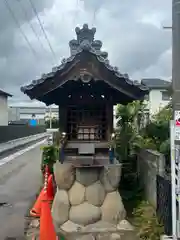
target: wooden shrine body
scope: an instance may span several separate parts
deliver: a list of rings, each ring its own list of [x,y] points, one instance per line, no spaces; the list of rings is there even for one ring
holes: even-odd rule
[[[39,80],[35,80],[29,85],[23,87],[20,89],[32,99],[36,99],[48,105],[55,104],[59,107],[59,130],[66,133],[67,143],[64,149],[65,157],[64,161],[71,162],[77,166],[103,166],[109,164],[109,158],[108,154],[109,148],[109,144],[113,130],[113,106],[119,103],[126,104],[135,100],[142,100],[149,90],[143,85],[136,81],[130,80],[128,74],[121,74],[117,68],[110,65],[107,52],[101,52],[102,42],[94,39],[96,28],[89,29],[85,23],[82,29],[78,28],[75,29],[77,37],[69,42],[70,50],[70,57],[62,60],[61,65],[52,69],[52,72],[43,75]]]

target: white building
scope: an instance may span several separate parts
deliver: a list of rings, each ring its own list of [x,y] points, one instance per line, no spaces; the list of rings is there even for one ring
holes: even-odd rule
[[[1,90],[0,91],[0,126],[7,126],[8,124],[8,97],[12,97],[12,95],[8,93]]]
[[[163,80],[156,78],[151,78],[153,79],[148,78],[146,79],[142,79],[141,82],[149,88],[149,95],[145,97],[145,106],[146,104],[145,113],[145,121],[151,118],[154,114],[158,113],[161,109],[167,105],[171,99],[171,96],[169,95],[169,91],[168,91],[171,85],[171,82]],[[117,122],[115,118],[116,110],[116,106],[114,109],[114,127],[116,126],[116,122]]]
[[[150,116],[151,116],[157,113],[164,107],[168,104],[171,99],[171,96],[169,95],[169,91],[168,91],[171,85],[171,82],[155,78],[151,78],[153,79],[142,79],[142,81],[141,82],[146,85],[149,89],[150,91],[148,96],[146,96],[145,104],[147,104],[147,111],[148,111]]]
[[[45,120],[46,119],[50,118],[50,115],[53,118],[58,118],[58,108],[38,107],[29,107],[23,106],[25,107],[19,106],[12,106],[10,107],[9,108],[9,122],[19,121],[23,121],[26,122],[32,119],[32,118],[37,119],[40,124],[44,124]]]

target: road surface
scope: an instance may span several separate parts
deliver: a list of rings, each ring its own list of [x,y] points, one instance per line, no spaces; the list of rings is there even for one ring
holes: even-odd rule
[[[0,240],[12,237],[15,239],[23,236],[24,232],[24,227],[25,221],[24,217],[27,213],[27,210],[31,204],[36,195],[36,194],[39,189],[41,181],[40,169],[41,153],[40,147],[43,145],[42,139],[41,142],[37,143],[6,158],[0,160]]]

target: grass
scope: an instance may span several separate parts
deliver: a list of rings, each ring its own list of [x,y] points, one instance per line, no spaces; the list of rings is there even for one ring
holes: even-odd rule
[[[164,233],[164,229],[162,224],[158,221],[155,210],[153,208],[147,201],[141,201],[139,205],[135,208],[133,212],[132,223],[136,228],[140,239],[147,240],[159,240],[161,235],[165,234]]]
[[[142,189],[137,188],[137,184],[136,187],[131,188],[134,190],[126,190],[126,191],[122,189],[120,190],[122,198],[123,198],[124,205],[127,212],[127,220],[135,227],[139,237],[142,240],[159,240],[160,236],[164,234],[164,229],[163,225],[159,222],[156,215],[156,211],[154,209],[148,202],[144,200],[143,192]]]

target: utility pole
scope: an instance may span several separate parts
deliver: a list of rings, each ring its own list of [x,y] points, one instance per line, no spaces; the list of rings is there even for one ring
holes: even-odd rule
[[[172,82],[173,94],[172,98],[173,106],[173,112],[178,111],[180,110],[180,0],[173,0],[172,11]]]
[[[180,239],[180,0],[172,0],[172,95],[173,115],[173,119],[170,126],[171,150],[171,175],[172,197],[172,230],[173,240]]]

